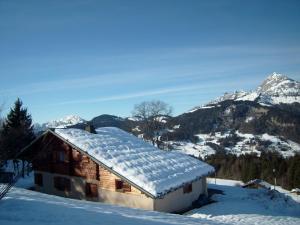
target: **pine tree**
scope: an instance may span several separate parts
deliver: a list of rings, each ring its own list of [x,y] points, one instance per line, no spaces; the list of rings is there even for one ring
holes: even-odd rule
[[[33,140],[34,140],[35,136],[33,130],[32,120],[30,114],[28,114],[27,109],[22,107],[22,101],[18,98],[15,103],[13,109],[12,107],[3,125],[3,128],[1,132],[1,146],[2,144],[1,155],[2,159],[15,159],[20,151]]]

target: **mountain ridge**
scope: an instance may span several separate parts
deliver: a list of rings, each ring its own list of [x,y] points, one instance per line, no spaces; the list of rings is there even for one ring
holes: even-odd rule
[[[278,73],[274,72],[266,78],[255,90],[249,91],[235,91],[232,93],[225,93],[221,96],[207,103],[202,106],[197,106],[193,108],[187,112],[192,112],[198,109],[217,106],[219,103],[227,100],[242,101],[255,101],[263,105],[270,105],[285,104],[300,103],[300,82],[294,80],[290,78],[285,75]]]

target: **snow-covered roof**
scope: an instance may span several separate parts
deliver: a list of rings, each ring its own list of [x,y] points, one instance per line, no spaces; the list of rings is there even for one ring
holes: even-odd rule
[[[300,193],[300,188],[295,188],[290,191],[293,193]]]
[[[214,172],[213,167],[199,160],[182,153],[176,152],[169,152],[163,151],[120,129],[112,127],[104,127],[96,130],[98,134],[93,134],[83,130],[71,128],[69,129],[56,129],[55,133],[85,152],[103,164],[135,184],[155,197],[159,197],[172,190],[180,187],[186,183],[188,183]]]
[[[256,184],[262,187],[267,189],[271,189],[272,187],[272,185],[265,181],[260,179],[256,179],[252,180],[246,183],[243,187],[246,187],[253,184]]]

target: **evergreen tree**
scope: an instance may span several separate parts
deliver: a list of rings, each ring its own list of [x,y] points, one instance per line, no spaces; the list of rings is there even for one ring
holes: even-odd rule
[[[1,132],[1,146],[2,146],[0,155],[2,159],[15,159],[20,151],[33,140],[34,140],[35,136],[33,130],[32,120],[30,114],[28,114],[27,109],[22,107],[22,101],[18,98],[15,103],[13,109],[12,107],[4,122],[2,131]]]

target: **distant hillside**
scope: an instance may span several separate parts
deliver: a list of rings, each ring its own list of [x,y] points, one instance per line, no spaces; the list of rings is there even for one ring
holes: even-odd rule
[[[194,155],[204,157],[217,151],[222,150],[236,154],[251,153],[259,153],[263,150],[275,150],[286,156],[292,155],[296,152],[300,152],[300,83],[278,73],[272,73],[255,91],[247,92],[235,92],[232,94],[226,94],[219,98],[203,106],[196,107],[187,113],[182,114],[168,121],[168,127],[172,128],[177,127],[162,137],[165,140],[173,141],[171,147]]]
[[[248,92],[242,91],[237,91],[231,94],[227,93],[203,106],[198,106],[186,113],[173,117],[165,117],[161,122],[165,129],[158,132],[161,143],[160,147],[182,151],[197,157],[204,157],[213,154],[217,151],[224,151],[239,155],[246,153],[254,153],[259,155],[261,151],[269,150],[278,152],[286,157],[291,156],[300,151],[300,83],[276,72],[269,76],[253,91]],[[122,129],[133,133],[136,135],[144,134],[141,128],[142,121],[135,120],[134,118],[123,118],[112,115],[105,114],[96,117],[89,121],[85,121],[79,117],[71,116],[63,119],[50,122],[43,126],[44,129],[48,127],[74,127],[83,129],[88,124],[92,125],[96,128],[110,126],[118,127]]]

